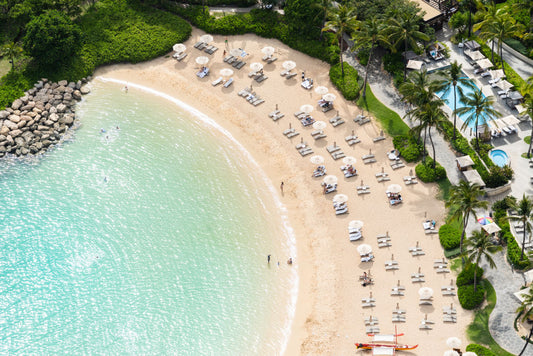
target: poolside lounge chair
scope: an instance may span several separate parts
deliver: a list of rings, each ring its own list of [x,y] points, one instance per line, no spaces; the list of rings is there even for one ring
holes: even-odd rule
[[[220,77],[218,78],[214,81],[212,83],[213,86],[217,86],[218,84],[222,83],[223,79],[223,77]]]
[[[295,72],[293,73],[289,73],[286,75],[286,79],[290,79],[296,76],[298,74]]]
[[[491,75],[488,71],[484,71],[486,72],[483,72],[479,75],[482,77],[487,77]]]
[[[231,78],[224,83],[224,87],[227,88],[232,85],[233,82],[233,78]]]

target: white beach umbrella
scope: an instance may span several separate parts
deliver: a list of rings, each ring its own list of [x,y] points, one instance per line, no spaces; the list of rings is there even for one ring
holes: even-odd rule
[[[300,107],[300,111],[302,111],[307,114],[311,113],[313,110],[313,105],[307,104],[305,104]]]
[[[478,61],[477,60],[477,64],[483,69],[487,69],[493,67],[494,65],[489,59],[485,58]]]
[[[364,223],[362,221],[358,220],[353,220],[349,222],[349,228],[354,229],[361,229],[364,225]]]
[[[312,124],[314,125],[312,125],[315,130],[322,130],[322,129],[326,128],[327,125],[326,122],[322,121],[317,121]]]
[[[509,115],[507,116],[499,119],[507,125],[517,125],[521,122],[513,115]]]
[[[393,193],[397,193],[401,192],[402,188],[399,184],[392,184],[388,186],[387,191]]]
[[[427,299],[432,297],[434,292],[433,293],[433,289],[428,287],[421,287],[418,292],[419,295],[421,299]]]
[[[473,352],[469,351],[467,352],[465,352],[461,355],[464,356],[477,356],[477,354]]]
[[[200,37],[200,41],[207,43],[209,43],[213,41],[213,36],[209,35],[210,34],[205,34]]]
[[[459,356],[459,353],[453,350],[448,350],[444,352],[443,356]]]
[[[347,156],[342,159],[342,162],[347,165],[352,165],[356,163],[357,161],[355,157],[351,156]]]
[[[491,76],[493,79],[500,78],[504,77],[505,75],[502,69],[497,69],[495,70],[489,70],[489,72]]]
[[[173,45],[173,49],[176,53],[180,54],[186,50],[186,46],[184,44],[180,43]]]
[[[315,155],[310,158],[310,162],[313,164],[319,165],[323,163],[324,163],[324,157],[320,155]]]
[[[328,175],[324,177],[323,182],[328,185],[332,185],[337,184],[338,180],[338,178],[334,175]]]
[[[201,57],[197,57],[195,61],[196,61],[197,64],[201,65],[205,65],[209,62],[209,58],[205,56],[199,56]]]
[[[333,201],[339,203],[344,203],[348,201],[348,196],[345,194],[338,194],[333,197]]]
[[[242,50],[238,48],[235,48],[230,50],[230,54],[235,57],[237,57],[241,55],[242,54]]]
[[[318,95],[323,95],[327,93],[328,93],[328,88],[324,86],[319,86],[315,88],[315,93],[320,94]]]
[[[514,85],[510,83],[506,80],[499,80],[495,85],[501,89],[505,91],[506,91],[512,88]]]
[[[368,254],[372,252],[372,248],[370,245],[366,244],[362,244],[357,247],[357,250],[361,256],[367,255]]]
[[[250,67],[252,71],[257,72],[261,70],[262,68],[263,70],[263,64],[262,64],[258,62],[254,62],[250,64]]]
[[[449,347],[453,349],[457,349],[461,347],[462,343],[460,338],[456,337],[449,337],[446,341],[446,345]]]
[[[267,46],[262,48],[261,52],[267,56],[271,56],[275,51],[275,48],[270,46]]]
[[[224,77],[229,77],[233,75],[234,73],[234,71],[232,69],[228,68],[224,68],[220,70],[220,75],[222,75]]]
[[[473,51],[465,50],[465,52],[464,53],[473,60],[476,61],[480,60],[484,58],[486,58],[481,52],[477,51]]]
[[[287,60],[289,61],[284,61],[282,65],[283,68],[290,71],[296,67],[296,63],[293,61]]]
[[[323,95],[323,98],[325,101],[332,102],[336,99],[336,96],[335,95],[331,93],[326,93],[328,94]]]

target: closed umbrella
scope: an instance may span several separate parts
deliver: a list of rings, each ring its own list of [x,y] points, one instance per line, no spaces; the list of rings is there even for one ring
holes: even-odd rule
[[[296,63],[293,61],[287,60],[289,61],[284,61],[282,64],[283,68],[289,71],[295,68],[296,67]]]
[[[317,121],[312,124],[314,125],[312,125],[315,130],[322,130],[322,129],[326,128],[327,125],[326,122],[322,121]]]
[[[179,44],[175,44],[173,47],[173,49],[176,53],[180,54],[186,50],[186,46],[184,44],[180,43]]]
[[[250,64],[250,67],[252,71],[257,72],[261,70],[262,68],[263,70],[263,64],[262,64],[258,62],[254,62]]]
[[[364,223],[362,221],[358,220],[353,220],[349,222],[349,228],[354,229],[361,229],[364,225]]]
[[[313,105],[307,104],[305,104],[300,107],[300,111],[302,111],[307,114],[311,113],[313,110]]]
[[[462,340],[457,337],[449,337],[446,341],[447,346],[453,349],[457,349],[461,347],[462,342],[460,341]]]
[[[310,162],[313,164],[319,165],[323,163],[324,163],[324,157],[320,155],[315,155],[310,158]]]
[[[428,287],[421,287],[418,292],[421,299],[428,299],[432,297],[434,292],[433,293],[433,289]]]
[[[323,99],[326,101],[331,102],[335,100],[336,98],[336,96],[335,95],[331,93],[326,93],[328,94],[323,95]]]
[[[367,255],[371,253],[372,252],[372,248],[370,245],[366,244],[362,244],[357,247],[357,250],[361,256]]]
[[[205,56],[201,56],[196,58],[196,63],[200,65],[205,65],[209,62],[209,58]]]
[[[231,69],[227,68],[224,68],[220,70],[220,75],[222,75],[224,77],[229,77],[233,75],[234,73],[235,72]]]
[[[263,51],[261,52],[267,56],[271,56],[275,51],[274,47],[268,46],[264,47],[263,47],[261,51]]]
[[[338,180],[338,178],[334,175],[328,175],[324,177],[323,182],[328,185],[332,185],[337,184]]]
[[[200,37],[200,41],[207,43],[209,43],[213,41],[213,36],[209,35],[210,34],[205,34]]]
[[[315,93],[320,94],[318,95],[323,95],[327,93],[328,93],[328,88],[324,86],[319,86],[315,88]]]
[[[356,163],[357,162],[356,158],[351,156],[347,156],[342,159],[342,162],[347,165],[352,165]]]
[[[396,194],[401,192],[402,188],[399,184],[392,184],[388,186],[387,191]]]
[[[344,203],[348,201],[348,196],[345,194],[338,194],[334,196],[333,201],[339,203]]]

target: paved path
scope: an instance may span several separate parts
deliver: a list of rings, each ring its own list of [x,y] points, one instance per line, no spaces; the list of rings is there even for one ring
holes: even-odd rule
[[[526,80],[533,76],[533,66],[530,61],[529,63],[519,58],[520,54],[516,55],[514,50],[510,50],[506,49],[507,45],[504,45],[503,50],[503,59],[522,79]],[[487,45],[491,46],[491,42],[488,42]],[[495,44],[495,52],[497,47]]]

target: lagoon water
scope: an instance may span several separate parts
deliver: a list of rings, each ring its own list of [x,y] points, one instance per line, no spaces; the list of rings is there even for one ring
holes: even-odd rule
[[[0,354],[88,354],[273,355],[283,353],[290,326],[297,288],[297,266],[287,266],[284,261],[295,252],[294,242],[271,187],[259,169],[237,142],[174,103],[131,86],[128,93],[121,91],[121,84],[98,81],[93,82],[92,93],[77,107],[81,125],[70,140],[35,161],[3,160],[0,164],[0,314]],[[266,262],[267,253],[273,255],[270,267]]]

